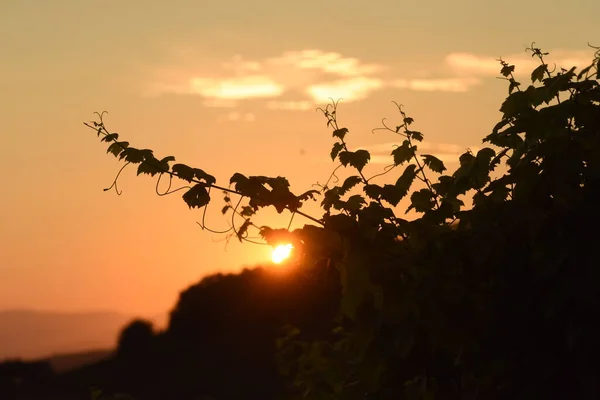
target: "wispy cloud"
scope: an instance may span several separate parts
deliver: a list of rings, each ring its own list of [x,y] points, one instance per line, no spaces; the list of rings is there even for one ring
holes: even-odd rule
[[[384,66],[376,64],[364,64],[358,58],[345,57],[338,53],[332,52],[324,52],[320,50],[302,50],[300,51],[290,51],[284,52],[281,56],[269,59],[268,62],[277,65],[290,65],[302,69],[314,69],[329,73],[346,77],[369,75],[384,70]]]
[[[308,86],[307,90],[308,94],[318,103],[323,103],[328,102],[330,98],[337,99],[342,99],[347,102],[352,101],[361,100],[365,98],[373,91],[383,87],[383,82],[381,79],[364,77],[355,77],[326,83]]]
[[[206,98],[221,99],[243,99],[250,98],[279,97],[284,91],[284,87],[277,83],[267,76],[259,75],[249,75],[222,80],[207,78],[192,78],[190,81],[190,93],[194,94],[199,94]]]
[[[363,99],[372,91],[382,87],[384,82],[370,75],[385,70],[386,66],[370,63],[364,63],[357,58],[346,57],[338,53],[311,49],[296,51],[287,51],[278,56],[266,58],[262,60],[249,60],[240,55],[236,55],[230,60],[220,64],[220,70],[210,75],[189,73],[177,75],[170,70],[160,75],[169,77],[170,82],[157,82],[147,94],[157,95],[161,93],[190,94],[200,95],[206,99],[205,106],[228,107],[236,105],[230,101],[250,99],[277,99],[287,93],[295,93],[305,98],[282,101],[270,101],[266,106],[271,109],[307,110],[315,107],[316,103],[327,102],[330,97],[353,101]]]
[[[481,80],[476,78],[468,77],[466,78],[451,78],[429,79],[400,79],[392,82],[392,86],[403,89],[408,89],[416,91],[431,91],[454,92],[468,92],[472,87],[481,83]]]

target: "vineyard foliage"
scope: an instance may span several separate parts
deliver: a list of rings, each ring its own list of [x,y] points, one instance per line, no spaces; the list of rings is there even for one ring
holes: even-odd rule
[[[233,174],[228,187],[217,185],[217,179],[202,169],[176,163],[173,156],[157,158],[151,150],[134,148],[106,128],[102,116],[90,125],[116,158],[138,166],[137,173],[169,179],[169,188],[174,177],[187,182],[183,199],[190,208],[207,208],[214,190],[224,191],[223,213],[232,215],[231,234],[247,241],[250,229],[257,229],[267,243],[291,242],[306,271],[317,271],[316,266],[337,269],[343,287],[339,318],[333,321],[331,335],[310,343],[297,340],[298,328],[287,327],[279,343],[278,363],[295,385],[297,398],[326,399],[390,398],[399,399],[465,399],[596,398],[600,393],[597,385],[600,327],[595,321],[600,313],[600,277],[597,257],[600,187],[600,51],[584,70],[551,68],[546,62],[546,54],[533,45],[527,50],[540,61],[527,85],[515,79],[515,66],[499,59],[502,78],[508,81],[508,96],[500,107],[502,118],[482,141],[487,147],[460,155],[458,168],[450,174],[441,159],[417,151],[425,136],[414,128],[416,122],[398,105],[399,125],[381,128],[396,134],[399,142],[390,155],[390,163],[401,171],[397,180],[378,185],[362,172],[371,159],[368,151],[348,146],[349,129],[338,125],[336,102],[322,109],[334,141],[330,154],[333,161],[356,172],[339,184],[326,184],[322,189],[294,195],[286,178]],[[306,217],[310,223],[294,231],[258,226],[253,221],[258,211],[266,206]],[[324,215],[313,217],[301,211],[304,202],[320,199]],[[420,215],[409,222],[396,207],[404,197],[410,200],[409,208]],[[503,163],[508,171],[495,179],[491,175]],[[472,207],[465,208],[465,196],[472,196]],[[422,189],[410,191],[417,183]]]

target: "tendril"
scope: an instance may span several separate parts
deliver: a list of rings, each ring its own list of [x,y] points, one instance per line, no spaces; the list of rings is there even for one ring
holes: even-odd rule
[[[102,190],[107,191],[108,191],[114,187],[117,194],[118,195],[120,196],[122,193],[122,191],[119,191],[117,184],[118,179],[123,170],[131,163],[129,162],[127,162],[121,167],[116,176],[111,186]]]

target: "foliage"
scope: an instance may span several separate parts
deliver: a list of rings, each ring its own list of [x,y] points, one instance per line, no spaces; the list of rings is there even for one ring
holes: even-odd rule
[[[442,161],[429,154],[418,155],[418,147],[424,135],[413,128],[415,121],[396,103],[401,123],[391,128],[384,120],[382,129],[400,137],[401,144],[391,151],[392,166],[382,174],[401,168],[398,180],[380,186],[363,172],[371,157],[365,149],[352,150],[348,143],[349,129],[338,126],[336,102],[321,110],[333,132],[334,143],[329,155],[343,167],[357,171],[340,185],[325,184],[320,192],[291,193],[287,179],[235,174],[230,181],[234,189],[217,186],[215,177],[183,165],[170,167],[173,157],[156,159],[151,151],[134,149],[106,129],[102,117],[91,125],[110,146],[108,151],[128,164],[140,164],[138,172],[164,176],[177,177],[195,185],[186,187],[185,202],[191,207],[207,207],[211,188],[225,191],[224,213],[233,212],[231,230],[241,241],[248,237],[248,230],[256,227],[268,243],[284,240],[293,241],[304,266],[324,262],[337,268],[342,286],[341,315],[332,336],[308,342],[298,338],[299,330],[290,328],[279,343],[282,371],[291,375],[300,397],[314,399],[394,398],[399,399],[466,399],[591,398],[598,396],[594,383],[600,373],[595,363],[600,351],[596,338],[600,333],[592,317],[600,312],[599,278],[594,247],[598,237],[600,178],[600,51],[590,66],[577,73],[575,68],[551,71],[545,61],[546,54],[532,46],[529,50],[540,62],[525,90],[514,76],[515,67],[500,59],[502,75],[509,83],[509,95],[501,106],[502,119],[482,141],[490,145],[475,153],[467,151],[459,157],[459,166],[451,175]],[[254,225],[253,218],[259,209],[272,206],[279,212],[287,209],[316,223],[291,232]],[[410,222],[397,215],[396,207],[415,184],[421,187],[410,194],[408,210],[415,210],[420,216]],[[302,213],[301,205],[319,195],[324,213],[320,219]],[[504,160],[508,171],[496,179],[491,174]],[[472,197],[473,208],[464,208],[465,195]],[[244,221],[239,229],[234,225],[236,215]],[[230,198],[233,194],[241,196],[235,206]]]
[[[141,358],[148,353],[153,339],[154,330],[152,322],[140,319],[136,319],[131,322],[123,329],[118,338],[117,353],[118,356],[126,358]]]

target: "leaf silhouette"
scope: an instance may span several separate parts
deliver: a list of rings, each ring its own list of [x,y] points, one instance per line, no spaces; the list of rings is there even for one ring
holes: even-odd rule
[[[435,206],[434,195],[429,189],[422,189],[413,193],[411,196],[411,204],[408,210],[414,208],[418,212],[425,212],[431,210]]]
[[[513,65],[504,65],[502,69],[501,68],[501,73],[504,77],[508,77],[510,75],[514,72],[515,66]]]
[[[438,173],[442,173],[446,168],[441,160],[436,157],[432,155],[424,154],[422,157],[425,164],[427,166],[433,171]]]
[[[534,70],[531,75],[531,79],[534,84],[537,81],[542,82],[542,81],[547,70],[547,65],[545,64],[541,64],[541,65],[534,69]]]
[[[353,187],[362,181],[362,179],[358,176],[351,176],[347,178],[346,179],[342,185],[342,192],[345,193],[352,189]]]
[[[370,153],[365,150],[358,150],[354,152],[344,151],[339,154],[340,161],[345,167],[349,164],[354,167],[360,172],[369,161],[370,159]]]
[[[104,136],[101,140],[101,141],[108,142],[114,141],[118,139],[119,136],[118,133],[114,133]]]
[[[340,142],[336,142],[335,144],[334,142],[330,155],[333,161],[334,161],[340,152],[341,151],[342,151],[344,147],[342,143]]]
[[[206,188],[204,184],[196,184],[185,193],[182,195],[183,199],[188,205],[191,209],[195,208],[199,208],[203,207],[209,203],[210,197]]]
[[[397,180],[395,185],[398,195],[401,199],[405,197],[409,190],[416,176],[416,165],[410,163],[405,169],[402,175]]]
[[[154,177],[157,173],[166,172],[161,163],[154,157],[149,157],[151,158],[147,158],[138,166],[137,175],[143,174],[147,174]]]
[[[190,167],[184,164],[175,164],[172,168],[172,172],[175,174],[180,178],[185,180],[189,182],[193,182],[195,175],[193,168]]]
[[[409,161],[414,155],[417,148],[416,146],[411,146],[409,140],[404,140],[401,146],[394,149],[391,154],[393,156],[395,165],[401,165],[405,162]]]
[[[344,140],[344,138],[348,132],[348,129],[346,128],[341,128],[334,131],[332,135],[334,137],[336,137],[340,139],[340,140]]]
[[[107,152],[108,153],[112,153],[115,157],[119,156],[120,153],[129,146],[129,142],[116,142],[118,143],[113,143],[108,147]]]

